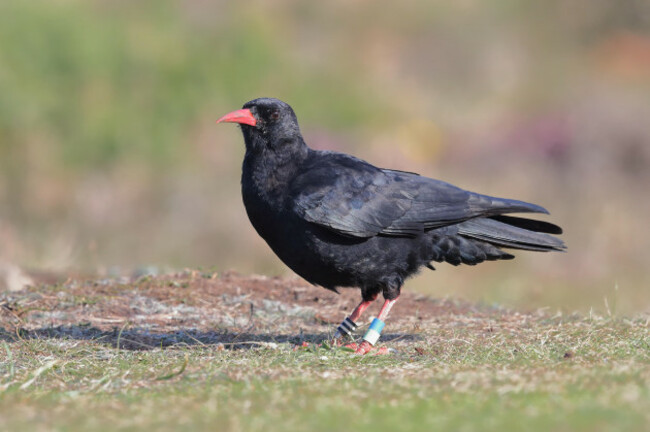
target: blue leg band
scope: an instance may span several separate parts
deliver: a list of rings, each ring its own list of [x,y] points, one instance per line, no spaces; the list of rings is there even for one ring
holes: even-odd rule
[[[382,331],[385,325],[383,321],[377,318],[374,318],[367,331],[362,339],[370,343],[373,347],[379,339]]]

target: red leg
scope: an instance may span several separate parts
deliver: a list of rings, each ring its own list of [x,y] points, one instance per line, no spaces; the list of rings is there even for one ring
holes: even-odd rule
[[[361,316],[366,309],[371,305],[374,300],[375,299],[372,300],[362,301],[354,310],[350,315],[349,318],[354,322],[356,322]]]
[[[361,302],[354,310],[341,324],[338,328],[334,336],[334,343],[339,344],[344,336],[346,334],[350,335],[356,328],[356,323],[363,313],[376,299],[377,295],[375,295],[372,299],[368,300],[362,300]]]
[[[381,309],[377,318],[382,321],[385,321],[393,305],[397,302],[398,298],[390,300],[385,300],[384,304]],[[358,347],[355,352],[357,354],[366,354],[373,349],[373,345],[369,341],[364,339],[362,343]]]
[[[378,317],[378,318],[384,322],[393,306],[397,301],[399,297],[396,298],[391,300],[385,300],[385,302],[380,311]]]

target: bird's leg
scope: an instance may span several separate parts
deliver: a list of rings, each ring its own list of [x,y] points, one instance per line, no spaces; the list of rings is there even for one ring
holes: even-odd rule
[[[361,302],[348,317],[345,318],[342,323],[338,327],[333,339],[333,343],[336,345],[340,345],[344,336],[346,335],[352,337],[352,333],[356,330],[357,326],[356,321],[360,318],[362,314],[372,303],[376,299],[377,295],[372,298],[367,300],[365,299],[361,301]]]
[[[369,328],[363,338],[363,342],[358,347],[355,352],[357,354],[365,354],[371,351],[379,339],[382,330],[385,324],[385,321],[391,309],[398,299],[399,298],[385,300],[384,304],[381,309],[377,318],[373,320]]]

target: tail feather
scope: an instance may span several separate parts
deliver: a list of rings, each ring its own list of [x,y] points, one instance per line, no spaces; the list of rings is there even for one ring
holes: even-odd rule
[[[531,231],[558,235],[563,233],[562,228],[554,224],[548,222],[531,219],[526,218],[502,215],[494,216],[490,218],[504,223]]]
[[[501,247],[534,251],[562,251],[567,248],[563,241],[549,234],[562,233],[561,227],[545,222],[529,219],[507,216],[498,216],[490,218],[479,218],[466,221],[458,225],[460,235],[479,240]]]

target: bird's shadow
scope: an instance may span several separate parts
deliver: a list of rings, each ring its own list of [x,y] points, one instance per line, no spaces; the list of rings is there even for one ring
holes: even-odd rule
[[[144,327],[116,328],[107,331],[85,324],[70,324],[72,325],[43,327],[30,330],[18,327],[14,333],[0,327],[0,340],[9,343],[49,339],[89,341],[119,349],[136,351],[189,346],[221,346],[225,349],[233,350],[248,349],[287,343],[295,345],[299,345],[305,342],[314,344],[318,344],[330,340],[332,334],[326,333],[302,333],[294,334],[268,333],[220,331],[203,331],[192,329],[163,332],[152,331]],[[399,333],[382,334],[381,342],[420,340],[420,335]],[[359,334],[357,340],[361,339]]]

